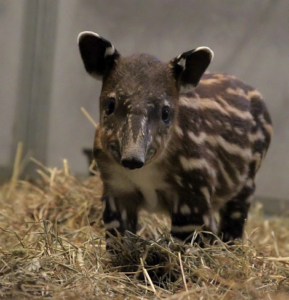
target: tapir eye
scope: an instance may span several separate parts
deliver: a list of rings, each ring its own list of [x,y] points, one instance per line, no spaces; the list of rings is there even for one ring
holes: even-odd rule
[[[170,108],[168,106],[164,106],[166,107],[163,107],[162,112],[162,120],[166,123],[168,123],[170,120],[170,116],[169,111],[170,113]]]
[[[109,115],[113,113],[115,109],[115,98],[111,97],[109,99],[108,97],[108,101],[107,99],[105,110],[106,108],[106,114]]]

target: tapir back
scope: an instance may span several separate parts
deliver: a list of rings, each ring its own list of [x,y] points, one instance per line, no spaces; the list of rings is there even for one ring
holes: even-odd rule
[[[259,92],[250,86],[230,75],[214,73],[206,73],[193,93],[181,94],[179,100],[179,112],[178,123],[175,127],[175,134],[171,142],[170,149],[172,165],[172,172],[177,179],[178,184],[190,188],[194,186],[201,186],[209,198],[210,194],[212,207],[216,211],[228,201],[238,194],[246,186],[253,195],[254,187],[254,178],[268,149],[273,131],[270,118],[264,102]],[[246,200],[250,202],[251,198]]]

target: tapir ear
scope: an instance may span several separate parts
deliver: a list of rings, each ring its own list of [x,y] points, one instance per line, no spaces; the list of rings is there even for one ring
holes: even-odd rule
[[[111,43],[100,36],[96,33],[88,31],[84,31],[79,34],[78,39],[78,43],[81,56],[84,63],[85,68],[88,73],[94,77],[101,79],[105,73],[111,69],[116,60],[120,55]]]
[[[195,49],[184,53],[183,53],[174,59],[169,62],[172,68],[181,92],[182,93],[188,92],[193,89],[197,86],[202,76],[212,60],[214,55],[213,51],[207,47],[199,47]]]

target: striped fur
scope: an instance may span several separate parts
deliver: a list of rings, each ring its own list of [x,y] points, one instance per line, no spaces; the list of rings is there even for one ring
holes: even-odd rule
[[[254,179],[269,146],[272,135],[272,127],[270,118],[263,100],[259,92],[236,78],[228,75],[209,73],[203,74],[213,56],[208,48],[202,47],[182,54],[168,63],[163,63],[151,56],[145,54],[122,58],[109,41],[84,33],[79,38],[80,51],[86,68],[91,75],[96,74],[102,78],[103,84],[100,100],[100,123],[96,131],[94,146],[94,153],[104,184],[104,192],[103,196],[104,208],[103,220],[108,231],[115,235],[115,229],[122,233],[126,230],[136,232],[138,212],[143,208],[151,212],[167,212],[171,217],[172,222],[171,235],[186,241],[196,230],[203,229],[218,234],[225,242],[242,236],[244,224],[255,188]],[[220,214],[220,223],[217,227],[214,216],[215,212]]]

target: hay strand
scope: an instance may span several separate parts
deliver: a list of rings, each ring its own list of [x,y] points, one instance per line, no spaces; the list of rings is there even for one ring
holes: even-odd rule
[[[46,167],[34,159],[39,177],[35,183],[17,180],[17,168],[21,157],[19,149],[13,180],[14,184],[9,202],[6,197],[11,188],[11,182],[0,187],[0,298],[7,299],[131,299],[145,300],[158,299],[180,300],[195,299],[218,299],[229,300],[270,299],[279,300],[288,299],[289,287],[289,246],[288,242],[289,230],[289,218],[274,217],[269,219],[264,218],[261,206],[257,205],[252,210],[247,222],[244,240],[231,245],[225,244],[217,238],[213,245],[202,248],[196,245],[184,244],[174,239],[169,235],[170,221],[165,217],[141,212],[138,235],[127,233],[124,237],[111,235],[113,251],[109,253],[105,251],[105,229],[102,222],[102,205],[101,201],[102,185],[99,174],[83,180],[74,177],[69,170],[68,162],[64,160],[61,169]]]
[[[22,142],[18,142],[17,147],[16,154],[14,162],[13,171],[11,180],[8,192],[6,197],[7,197],[8,200],[11,196],[15,188],[16,183],[18,179],[20,171],[20,166],[23,149],[23,144]]]
[[[81,107],[81,111],[86,117],[92,125],[96,128],[97,126],[97,124],[91,116],[84,107]]]

